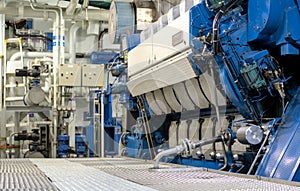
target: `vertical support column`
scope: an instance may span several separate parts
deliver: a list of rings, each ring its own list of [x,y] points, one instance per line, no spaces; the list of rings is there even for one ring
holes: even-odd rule
[[[75,142],[76,129],[75,124],[75,116],[76,114],[72,111],[70,115],[69,120],[70,121],[68,127],[68,134],[70,137],[69,145],[71,148],[75,148],[76,147]],[[74,99],[76,98],[71,98]]]
[[[5,64],[4,55],[4,49],[5,31],[5,15],[1,14],[0,15],[0,76],[1,74],[0,81],[0,123],[0,146],[2,146],[6,144],[6,138],[5,140],[6,135],[6,131],[5,112],[3,109],[2,101],[3,99],[2,94],[3,96],[3,92],[2,92],[4,87],[2,78],[3,74],[3,65]],[[5,158],[5,150],[0,150],[0,158]],[[4,7],[5,6],[5,2],[4,1],[0,1],[0,7]]]
[[[101,108],[100,112],[101,110],[100,114],[101,118],[100,133],[100,157],[104,157],[104,146],[105,142],[104,140],[105,134],[104,119],[104,95],[105,97],[104,93],[104,89],[103,87],[101,94]]]
[[[58,121],[58,114],[56,108],[52,110],[53,114],[53,125],[54,126],[50,125],[50,134],[52,138],[50,139],[52,139],[51,144],[51,158],[56,158],[57,154],[57,133],[58,123],[57,125]]]
[[[14,111],[14,127],[12,131],[13,132],[19,132],[20,130],[20,117],[21,113],[16,111],[15,113]],[[20,158],[20,153],[21,153],[20,149],[22,148],[15,148],[14,158]],[[14,145],[16,145],[16,142],[14,142]]]
[[[56,21],[53,22],[53,61],[54,59],[53,66],[53,98],[54,98],[52,107],[53,117],[53,133],[51,145],[52,153],[52,158],[56,158],[57,152],[57,138],[58,118],[58,114],[57,110],[58,100],[58,81],[57,83],[58,77],[58,67],[60,59],[59,58],[59,16],[57,15]]]

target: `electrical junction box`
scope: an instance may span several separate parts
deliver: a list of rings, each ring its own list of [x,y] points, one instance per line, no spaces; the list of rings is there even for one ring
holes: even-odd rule
[[[81,65],[77,64],[61,64],[59,67],[59,86],[81,86]]]
[[[89,64],[86,64],[82,65],[82,86],[85,87],[104,87],[105,85],[105,80],[104,65],[97,65]]]

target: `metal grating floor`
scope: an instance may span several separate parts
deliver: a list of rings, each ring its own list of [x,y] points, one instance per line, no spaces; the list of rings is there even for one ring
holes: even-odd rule
[[[13,190],[28,191],[41,191],[45,190],[50,191],[58,191],[55,185],[52,184],[44,173],[38,168],[30,161],[26,159],[0,159],[0,191]]]
[[[252,176],[244,177],[233,176],[228,173],[209,172],[206,170],[198,168],[190,168],[178,165],[166,164],[162,165],[160,170],[151,169],[153,166],[153,162],[137,160],[128,158],[119,158],[115,159],[78,159],[74,160],[70,159],[69,161],[82,164],[91,167],[95,168],[112,175],[161,191],[179,190],[177,191],[190,190],[213,191],[262,191],[300,191],[300,183],[296,186],[297,182],[294,186],[259,180]]]
[[[88,190],[111,191],[115,190],[136,191],[171,191],[197,190],[206,191],[300,191],[300,183],[292,183],[283,181],[275,182],[270,182],[266,180],[259,180],[254,176],[249,176],[226,173],[215,171],[208,171],[205,169],[168,164],[162,164],[160,169],[151,169],[153,166],[153,162],[133,159],[129,158],[94,158],[92,159],[4,159],[0,160],[0,190],[8,191],[9,190],[18,190],[23,191],[28,190],[33,191],[42,190],[73,191],[80,190],[84,191]]]

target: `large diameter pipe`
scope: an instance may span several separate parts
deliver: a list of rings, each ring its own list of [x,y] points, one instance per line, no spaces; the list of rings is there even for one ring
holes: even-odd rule
[[[32,52],[27,51],[23,52],[17,52],[13,54],[10,58],[10,61],[15,61],[20,59],[22,55],[25,58],[36,58],[51,57],[53,56],[53,53],[51,52]],[[66,56],[68,59],[69,55],[69,54],[67,54]]]
[[[78,22],[74,24],[73,24],[70,29],[69,36],[70,40],[69,38],[69,53],[70,55],[69,64],[77,64],[75,63],[76,61],[76,45],[77,31],[82,27],[82,23]]]
[[[89,10],[84,10],[80,12],[76,15],[75,16],[75,20],[86,20],[93,21],[91,20],[98,21],[106,21],[106,23],[109,19],[109,10],[101,9],[87,9]]]

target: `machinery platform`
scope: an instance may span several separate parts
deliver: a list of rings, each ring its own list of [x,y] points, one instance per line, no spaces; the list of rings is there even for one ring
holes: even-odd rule
[[[153,161],[146,161],[127,158],[97,158],[85,159],[0,159],[0,191],[16,190],[23,191],[27,190],[34,191],[40,190],[71,191],[81,190],[118,191],[136,190],[141,191],[153,191],[158,190],[163,191],[176,190],[180,191],[189,190],[214,191],[256,191],[260,190],[267,191],[300,191],[300,183],[291,182],[254,176],[241,175],[217,171],[212,171],[207,169],[190,167],[170,164],[161,164],[161,169],[152,169],[153,165]]]

